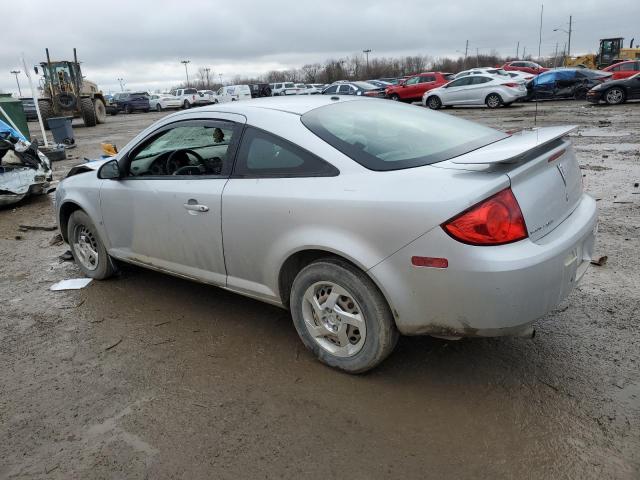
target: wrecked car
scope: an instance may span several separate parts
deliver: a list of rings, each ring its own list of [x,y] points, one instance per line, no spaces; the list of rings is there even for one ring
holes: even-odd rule
[[[560,68],[541,73],[527,84],[527,100],[533,101],[551,99],[585,99],[588,91],[592,88],[605,82],[611,77],[611,73],[581,68]]]
[[[52,172],[50,160],[39,150],[35,144],[28,141],[25,136],[4,122],[0,120],[0,207],[13,204],[32,194],[40,194],[49,192],[52,179]]]
[[[457,117],[404,104],[354,96],[276,96],[177,112],[156,122],[119,151],[115,158],[90,162],[58,184],[55,206],[58,224],[80,270],[89,278],[105,279],[114,274],[120,261],[203,282],[287,308],[304,345],[325,364],[353,373],[369,371],[391,353],[400,334],[457,338],[471,336],[533,336],[532,324],[566,298],[589,267],[597,220],[596,201],[583,192],[581,173],[568,135],[575,128],[558,126],[507,134]]]

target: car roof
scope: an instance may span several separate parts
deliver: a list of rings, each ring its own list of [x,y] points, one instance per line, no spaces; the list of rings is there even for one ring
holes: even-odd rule
[[[640,59],[635,59],[637,60],[629,60],[618,62],[614,64],[608,66],[602,69],[604,71],[609,71],[613,68],[620,65],[625,64],[634,63],[640,60]]]
[[[313,95],[293,96],[285,96],[269,97],[219,104],[212,106],[199,107],[198,110],[203,111],[234,113],[244,115],[250,114],[257,109],[263,109],[291,113],[291,114],[302,115],[314,109],[327,105],[339,102],[352,101],[381,101],[377,99],[366,99],[358,97],[341,97],[329,95]]]

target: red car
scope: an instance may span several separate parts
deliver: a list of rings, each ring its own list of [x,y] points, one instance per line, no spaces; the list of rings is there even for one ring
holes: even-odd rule
[[[640,61],[636,60],[632,60],[630,61],[623,61],[607,67],[603,69],[603,71],[612,73],[611,79],[614,80],[629,78],[637,73],[640,73]]]
[[[506,71],[520,71],[528,73],[535,75],[550,70],[547,68],[543,67],[538,64],[534,62],[526,61],[514,61],[505,63],[501,68]]]
[[[409,76],[403,83],[387,87],[385,91],[385,96],[390,99],[400,101],[420,101],[424,93],[429,90],[440,87],[447,83],[453,79],[453,74],[438,72],[427,72]]]

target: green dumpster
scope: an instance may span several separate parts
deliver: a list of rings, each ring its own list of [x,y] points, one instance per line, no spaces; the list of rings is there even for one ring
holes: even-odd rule
[[[26,138],[30,140],[30,136],[25,113],[21,101],[11,96],[11,94],[0,94],[0,106],[5,113],[10,117],[11,121],[8,121],[2,111],[0,111],[0,118],[11,126],[11,122],[24,134]]]

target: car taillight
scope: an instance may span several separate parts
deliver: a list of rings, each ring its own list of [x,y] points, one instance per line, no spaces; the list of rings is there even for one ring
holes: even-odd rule
[[[470,208],[441,225],[445,232],[455,239],[463,243],[482,246],[507,244],[521,240],[528,237],[525,221],[517,201],[511,189],[507,188]]]
[[[518,86],[518,84],[517,83],[509,82],[510,83],[505,83],[502,85],[513,88],[517,88]]]

